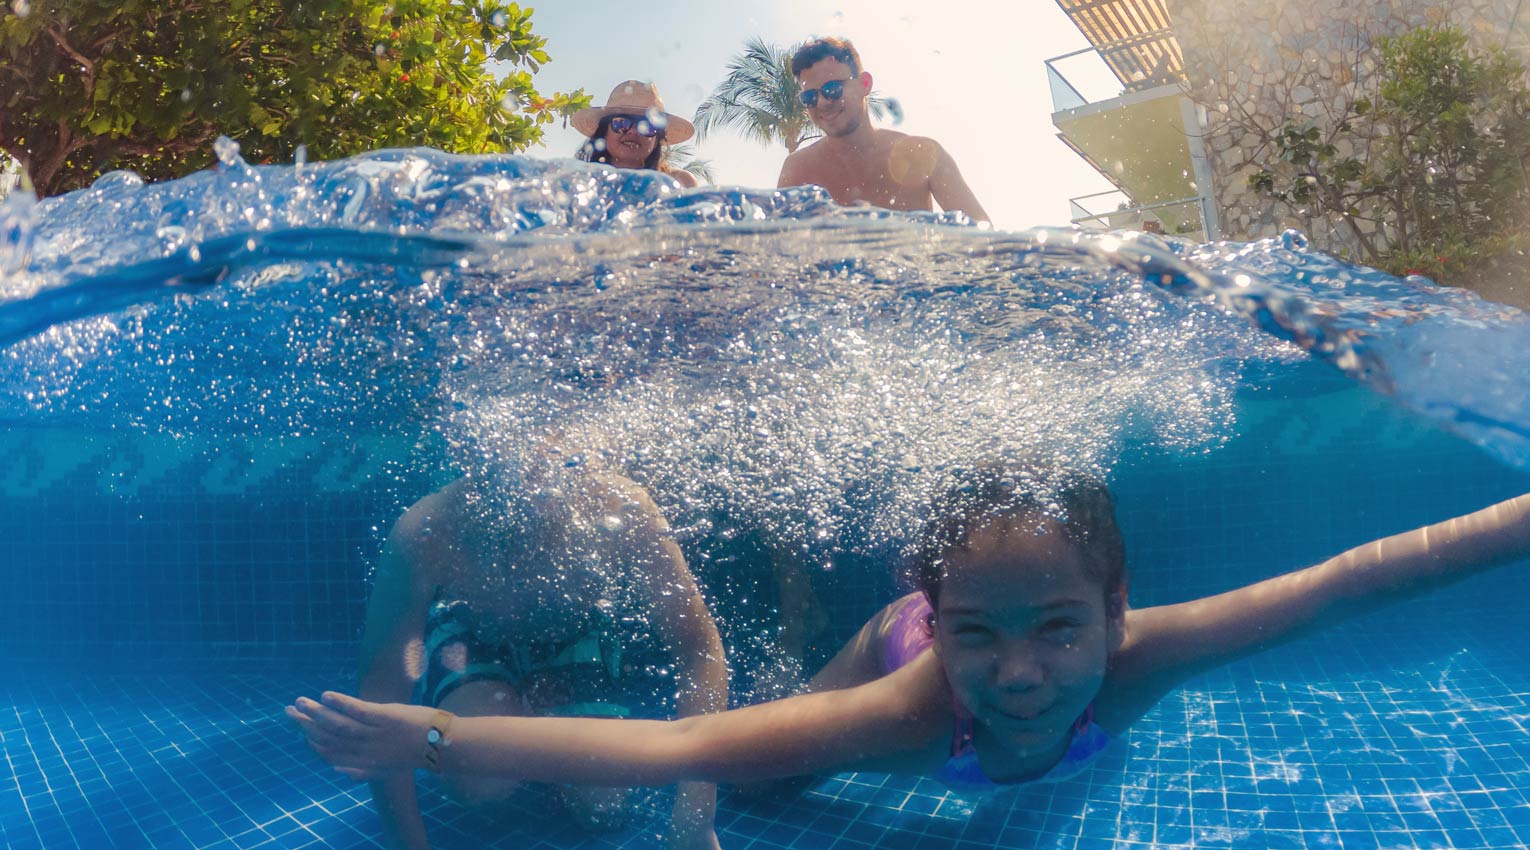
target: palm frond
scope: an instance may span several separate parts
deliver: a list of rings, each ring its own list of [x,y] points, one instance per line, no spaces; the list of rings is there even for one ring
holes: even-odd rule
[[[729,129],[764,146],[779,142],[790,152],[819,135],[799,97],[800,86],[789,65],[795,48],[787,49],[768,43],[757,36],[746,41],[743,51],[729,60],[726,76],[699,106],[694,117],[698,140],[718,130]],[[902,121],[902,108],[895,100],[873,92],[868,105],[871,116],[877,119],[891,117],[895,124]]]
[[[790,70],[790,52],[756,36],[746,41],[743,52],[728,61],[726,77],[699,106],[694,120],[699,138],[722,129],[733,129],[748,139],[768,145],[778,141],[792,151],[800,144],[810,123],[805,110],[797,99],[798,85]]]
[[[733,129],[748,139],[767,145],[785,137],[779,116],[769,109],[739,101],[719,99],[702,104],[695,115],[699,138],[703,135],[701,129],[704,120],[709,129]]]
[[[876,92],[872,92],[868,100],[868,111],[873,118],[880,120],[890,118],[894,124],[900,124],[904,118],[904,114],[901,104],[897,99],[884,96]]]
[[[688,142],[670,146],[667,156],[668,164],[674,169],[688,171],[707,183],[715,183],[715,173],[712,161],[698,157],[696,147]]]

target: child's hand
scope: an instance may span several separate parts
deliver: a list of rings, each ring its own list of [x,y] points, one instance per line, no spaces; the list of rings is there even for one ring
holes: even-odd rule
[[[423,706],[372,703],[334,692],[324,692],[321,703],[301,697],[284,712],[304,730],[309,746],[339,772],[358,780],[376,779],[398,770],[425,768],[426,736],[436,710]]]

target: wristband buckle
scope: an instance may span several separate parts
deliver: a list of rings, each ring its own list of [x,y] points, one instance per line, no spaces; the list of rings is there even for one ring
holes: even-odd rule
[[[425,766],[430,771],[437,774],[441,773],[441,759],[443,747],[449,744],[448,734],[449,728],[454,715],[444,710],[438,710],[432,719],[431,724],[426,734]]]

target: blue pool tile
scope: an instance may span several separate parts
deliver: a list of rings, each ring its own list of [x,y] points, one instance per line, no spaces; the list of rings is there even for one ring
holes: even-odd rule
[[[1264,812],[1263,824],[1266,829],[1273,831],[1297,830],[1300,825],[1295,811],[1271,811]]]
[[[1418,847],[1439,848],[1449,848],[1455,846],[1450,836],[1444,831],[1415,830],[1410,833],[1409,837]],[[1474,842],[1469,844],[1463,843],[1463,846],[1482,846]]]
[[[789,846],[795,850],[828,850],[836,845],[837,833],[831,833],[812,830],[803,830],[796,835]]]
[[[1249,740],[1190,739],[1190,765],[1158,764],[1151,754],[1177,749],[1159,742],[1186,733],[1183,700],[1179,717],[1157,713],[1144,720],[1142,750],[1112,771],[1094,771],[1087,781],[1026,787],[996,805],[948,796],[936,786],[868,774],[832,778],[788,804],[740,812],[726,800],[718,820],[733,847],[855,848],[971,845],[986,850],[1105,848],[1145,850],[1150,844],[1239,848],[1238,837],[1268,847],[1409,847],[1432,840],[1459,850],[1525,843],[1530,811],[1521,790],[1530,774],[1502,771],[1508,748],[1530,752],[1524,740],[1494,741],[1499,757],[1470,763],[1491,765],[1467,781],[1447,771],[1470,760],[1416,755],[1404,766],[1348,762],[1315,746],[1283,756],[1277,743],[1256,762],[1248,757]],[[0,789],[0,827],[6,847],[93,850],[121,845],[239,850],[377,847],[365,788],[336,781],[275,718],[280,703],[254,708],[261,692],[298,693],[315,685],[302,679],[183,677],[127,677],[87,686],[68,683],[8,695],[22,710],[49,718],[54,737],[78,734],[47,752],[21,758],[6,738],[7,758],[21,767],[9,800]],[[544,799],[531,794],[506,816],[469,813],[444,800],[424,782],[422,805],[438,850],[575,850],[660,850],[663,807],[646,813],[647,824],[607,837],[582,836],[543,818]],[[1337,680],[1332,687],[1362,688],[1371,703],[1393,705],[1406,696],[1406,682],[1378,689],[1374,672],[1360,684]],[[127,757],[92,760],[90,770],[68,771],[68,759],[108,745]],[[1209,680],[1206,693],[1227,694],[1256,687],[1225,676]],[[1217,713],[1259,709],[1257,697],[1246,705],[1228,698]],[[1449,738],[1457,747],[1474,745],[1479,732]],[[146,716],[182,718],[178,724],[145,724]],[[1427,700],[1435,693],[1422,685],[1410,699]],[[1281,773],[1281,763],[1307,777],[1295,780]],[[1458,663],[1453,675],[1470,679],[1471,669]],[[1281,699],[1307,698],[1287,687]],[[54,773],[70,784],[54,789]],[[1313,734],[1297,723],[1293,735]]]
[[[1331,830],[1335,825],[1335,820],[1332,814],[1326,811],[1297,811],[1297,822],[1302,830],[1316,832]]]
[[[1528,846],[1526,840],[1517,834],[1515,830],[1508,828],[1487,828],[1480,830],[1484,842],[1483,846],[1491,848],[1503,848]]]
[[[35,833],[15,835],[7,832],[4,836],[8,850],[46,850],[50,845],[45,845],[40,837]]]
[[[929,815],[934,813],[940,806],[943,801],[942,798],[933,797],[917,794],[911,794],[902,803],[901,810],[906,813],[921,815]]]
[[[268,844],[271,840],[271,836],[263,831],[258,829],[244,832],[234,836],[230,840],[233,845],[241,850],[248,850]]]
[[[847,840],[863,842],[869,844],[878,844],[887,832],[886,827],[881,825],[865,821],[856,821],[848,826],[842,835]]]
[[[955,842],[950,837],[928,834],[917,837],[909,846],[911,850],[950,850]]]

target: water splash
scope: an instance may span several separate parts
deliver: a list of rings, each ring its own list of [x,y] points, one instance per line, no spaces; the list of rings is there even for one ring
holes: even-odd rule
[[[822,191],[684,190],[662,174],[512,157],[457,157],[424,150],[386,151],[336,162],[253,167],[220,142],[217,169],[159,185],[109,175],[90,189],[7,213],[7,269],[0,281],[0,354],[6,392],[0,414],[10,420],[283,434],[426,431],[443,435],[459,471],[514,480],[514,466],[552,443],[649,485],[681,535],[714,533],[717,512],[772,530],[774,544],[815,557],[855,544],[872,550],[907,536],[919,506],[961,470],[989,458],[1037,459],[1105,474],[1128,443],[1200,452],[1234,429],[1234,395],[1312,355],[1438,419],[1516,463],[1530,465],[1528,370],[1495,369],[1530,357],[1523,314],[1466,296],[1356,268],[1308,251],[1298,235],[1246,245],[1043,229],[1013,234],[962,227],[963,217],[837,208]]]
[[[0,279],[19,275],[29,262],[38,219],[38,202],[32,193],[24,189],[18,189],[8,193],[0,202]]]

